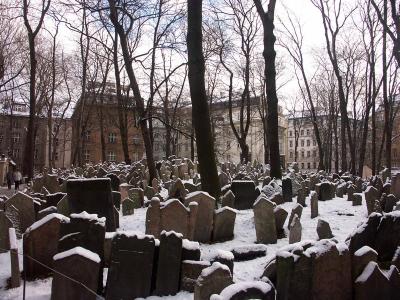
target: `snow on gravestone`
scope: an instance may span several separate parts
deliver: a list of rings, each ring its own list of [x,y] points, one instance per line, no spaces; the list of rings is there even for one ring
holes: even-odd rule
[[[106,230],[111,232],[116,230],[116,223],[114,215],[113,202],[111,190],[111,180],[108,178],[98,178],[94,179],[73,179],[67,181],[67,190],[70,213],[78,213],[85,211],[91,214],[96,214],[100,217],[106,217]]]
[[[100,257],[95,253],[81,247],[75,247],[75,248],[59,253],[54,256],[54,267],[56,271],[53,276],[51,295],[51,300],[68,300],[72,299],[93,300],[97,299],[96,291],[100,269]]]
[[[241,282],[232,284],[227,287],[218,295],[215,294],[211,296],[210,300],[229,300],[252,299],[275,300],[276,293],[275,289],[272,284],[267,283],[262,281],[250,281],[246,282]]]
[[[196,283],[194,291],[194,300],[209,300],[211,295],[220,293],[226,287],[233,283],[231,273],[229,269],[226,265],[221,264],[215,261],[210,267],[203,269]]]
[[[33,224],[28,228],[23,236],[23,249],[24,255],[23,259],[25,274],[28,279],[33,279],[42,276],[47,276],[52,271],[44,266],[53,267],[53,256],[58,252],[58,241],[61,221],[69,222],[69,218],[57,213],[53,213],[46,216]]]
[[[182,248],[182,234],[171,231],[168,232],[164,231],[161,234],[157,269],[155,294],[161,296],[171,295],[175,295],[179,291],[180,273],[181,266]]]
[[[106,299],[133,299],[139,297],[146,297],[150,296],[155,248],[155,241],[153,236],[145,235],[141,235],[136,233],[122,232],[117,232],[113,239],[111,252],[112,259],[108,270]]]

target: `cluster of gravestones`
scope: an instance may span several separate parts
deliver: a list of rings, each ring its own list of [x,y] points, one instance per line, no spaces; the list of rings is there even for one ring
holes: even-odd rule
[[[373,213],[366,222],[360,225],[346,241],[346,243],[339,243],[334,239],[323,239],[319,241],[303,241],[281,248],[274,257],[268,262],[263,274],[273,283],[276,288],[278,299],[355,299],[359,300],[378,299],[398,299],[400,292],[400,213],[396,211],[384,215]]]

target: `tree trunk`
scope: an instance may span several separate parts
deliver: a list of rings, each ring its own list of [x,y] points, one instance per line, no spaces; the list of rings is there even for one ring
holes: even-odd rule
[[[187,18],[188,22],[187,45],[188,51],[188,74],[192,107],[192,119],[196,137],[197,154],[198,158],[202,189],[218,199],[220,195],[220,190],[214,150],[214,145],[212,137],[209,109],[208,104],[205,87],[205,80],[204,76],[205,70],[205,65],[202,47],[202,0],[188,0],[188,14]]]

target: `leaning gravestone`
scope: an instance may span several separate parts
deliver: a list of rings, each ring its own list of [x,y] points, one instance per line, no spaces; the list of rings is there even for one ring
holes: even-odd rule
[[[153,267],[153,262],[155,250],[155,241],[153,236],[119,233],[114,236],[112,244],[110,268],[108,269],[106,300],[117,299],[134,299],[140,297],[146,297],[150,296]]]
[[[293,208],[290,215],[288,223],[288,228],[289,228],[295,215],[297,215],[299,219],[301,218],[302,214],[303,208],[300,204],[296,204]]]
[[[133,201],[134,203],[135,208],[139,208],[143,207],[144,203],[144,193],[143,189],[139,188],[132,188],[128,191],[129,199]]]
[[[329,223],[322,219],[319,219],[317,225],[317,232],[319,239],[329,239],[333,237],[333,236]]]
[[[312,191],[310,195],[311,213],[311,218],[314,218],[318,216],[318,196],[316,192],[314,191]]]
[[[69,222],[69,218],[59,214],[55,213],[47,216],[33,224],[28,228],[23,236],[23,249],[24,255],[23,259],[25,276],[29,279],[34,279],[43,276],[50,275],[53,264],[53,256],[58,252],[58,241],[61,222]]]
[[[93,300],[97,299],[96,291],[98,278],[100,270],[100,257],[95,253],[81,247],[77,247],[60,253],[54,256],[54,268],[56,271],[53,276],[51,295],[51,300],[71,300],[69,299]]]
[[[269,244],[273,244],[277,242],[277,236],[275,220],[274,209],[274,204],[270,201],[263,197],[259,197],[257,201],[255,202],[253,207],[254,215],[254,220],[256,232],[257,242],[262,243]]]
[[[181,267],[182,245],[182,234],[176,233],[172,231],[168,232],[163,231],[161,234],[159,252],[158,259],[158,263],[156,283],[156,288],[155,293],[160,296],[175,295],[179,291],[180,275]]]
[[[378,201],[378,191],[375,187],[371,186],[368,186],[365,192],[365,198],[367,210],[368,215],[369,215],[373,212],[374,208],[374,204],[377,199]]]
[[[111,180],[108,178],[98,178],[96,179],[73,179],[67,181],[67,189],[69,209],[71,213],[80,213],[84,211],[88,212],[90,214],[96,214],[100,217],[106,217],[106,231],[111,232],[116,230],[116,222],[114,216],[113,202],[111,190]]]
[[[302,226],[299,218],[296,213],[292,219],[292,222],[290,223],[289,232],[289,244],[296,243],[301,241],[302,231]]]
[[[19,192],[18,193],[9,198],[5,203],[6,215],[11,206],[13,206],[17,209],[19,218],[20,226],[20,232],[23,233],[30,226],[35,222],[35,214],[34,203],[33,198],[23,193]]]

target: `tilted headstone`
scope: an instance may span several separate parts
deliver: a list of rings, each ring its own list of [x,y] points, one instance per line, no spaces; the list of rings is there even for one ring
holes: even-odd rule
[[[274,208],[275,221],[277,233],[282,233],[284,224],[288,215],[288,213],[284,208],[279,205]]]
[[[330,226],[328,222],[322,219],[319,219],[317,225],[317,232],[319,239],[329,239],[333,237],[333,235]]]
[[[314,191],[312,191],[310,195],[310,199],[311,213],[311,218],[313,218],[317,217],[319,213],[318,210],[318,196],[316,192]]]
[[[295,214],[290,224],[289,231],[289,244],[297,243],[297,242],[301,241],[302,233],[302,226],[300,220],[300,219],[297,214]]]
[[[302,214],[303,208],[300,204],[296,204],[292,209],[289,219],[288,224],[288,228],[289,228],[295,215],[297,215],[299,219],[301,218]]]
[[[370,215],[374,210],[374,204],[377,199],[378,201],[378,191],[375,187],[371,186],[368,186],[365,192],[365,198],[367,210],[368,215]]]
[[[35,212],[33,198],[19,191],[18,193],[9,198],[5,203],[6,215],[11,206],[13,206],[17,209],[19,218],[20,225],[19,223],[20,229],[19,227],[21,233],[25,232],[25,230],[35,222]]]
[[[181,290],[187,291],[192,293],[194,292],[194,288],[198,278],[200,275],[203,269],[207,268],[210,266],[210,262],[206,261],[184,260],[182,261],[181,274],[181,279],[180,286]]]
[[[23,236],[23,251],[25,256],[23,257],[25,277],[29,279],[34,279],[43,276],[47,276],[51,273],[51,269],[53,266],[53,257],[58,251],[58,242],[61,222],[69,222],[69,218],[59,214],[55,213],[47,216],[33,224],[28,228]]]

